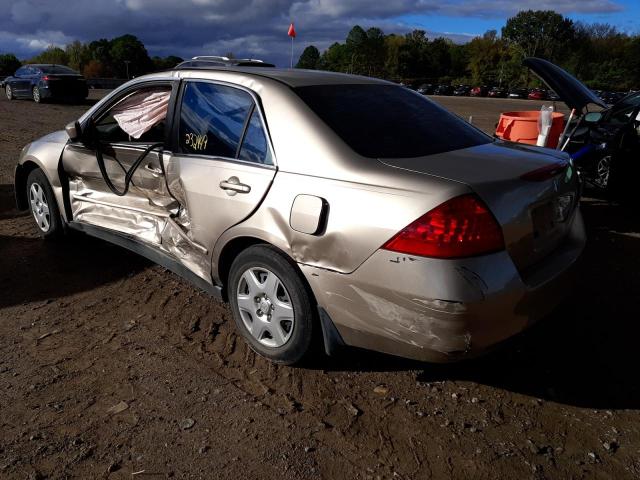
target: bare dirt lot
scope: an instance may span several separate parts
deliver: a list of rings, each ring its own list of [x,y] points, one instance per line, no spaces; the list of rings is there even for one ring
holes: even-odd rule
[[[14,163],[24,143],[64,126],[88,107],[0,99],[0,478],[229,478],[233,479],[438,478],[482,479],[509,478],[586,478],[619,479],[640,477],[640,403],[638,338],[640,334],[640,221],[635,211],[592,198],[582,202],[589,238],[577,287],[555,314],[527,334],[481,360],[450,366],[428,365],[351,349],[336,358],[321,357],[303,368],[277,367],[254,355],[235,334],[229,309],[170,273],[125,250],[78,235],[58,243],[43,243],[37,236],[30,216],[14,211],[12,181]],[[436,99],[490,132],[500,111],[537,108],[536,102],[459,98]]]

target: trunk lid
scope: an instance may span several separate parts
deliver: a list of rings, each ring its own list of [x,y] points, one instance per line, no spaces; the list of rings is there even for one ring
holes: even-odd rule
[[[74,74],[47,74],[46,77],[48,81],[67,82],[73,82],[80,81],[84,82],[84,78],[80,75]]]
[[[417,158],[385,159],[380,161],[388,166],[442,178],[466,184],[485,202],[503,228],[506,247],[516,266],[521,272],[539,262],[559,246],[568,232],[579,198],[579,181],[567,154],[552,150],[507,143],[496,142],[447,153]],[[529,180],[521,178],[532,172],[543,172]]]
[[[82,95],[86,89],[86,80],[81,75],[75,74],[46,74],[46,81],[51,92],[55,95],[65,96]]]

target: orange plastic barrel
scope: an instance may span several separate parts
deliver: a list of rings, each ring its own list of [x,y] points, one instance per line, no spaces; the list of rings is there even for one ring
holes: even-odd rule
[[[515,111],[502,113],[496,131],[496,136],[502,139],[515,142],[536,145],[539,133],[538,128],[538,119],[540,115],[540,111]],[[556,148],[561,134],[564,128],[564,119],[565,115],[557,112],[552,112],[552,124],[547,141],[547,147]]]

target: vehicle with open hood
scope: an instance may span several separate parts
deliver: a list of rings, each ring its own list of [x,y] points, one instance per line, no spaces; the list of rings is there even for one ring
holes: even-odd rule
[[[451,361],[472,357],[517,334],[550,313],[566,294],[571,270],[584,248],[585,236],[579,205],[579,182],[568,155],[495,140],[415,91],[378,79],[327,72],[266,68],[253,65],[182,68],[140,77],[113,91],[63,131],[54,132],[27,145],[19,156],[14,183],[19,209],[30,210],[40,235],[48,239],[73,229],[128,248],[177,273],[216,298],[229,301],[237,329],[255,351],[278,363],[294,363],[307,354],[318,337],[330,354],[342,345],[356,346],[427,361]]]
[[[578,169],[589,184],[609,194],[616,196],[626,196],[634,187],[640,173],[640,94],[630,94],[610,105],[593,91],[573,76],[553,63],[537,58],[526,58],[523,63],[545,82],[572,111],[566,136],[562,140],[559,148],[572,154]]]

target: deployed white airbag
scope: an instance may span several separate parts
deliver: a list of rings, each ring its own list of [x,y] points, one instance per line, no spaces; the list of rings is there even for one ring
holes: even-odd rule
[[[170,91],[149,91],[147,90],[133,94],[122,101],[112,109],[112,115],[122,130],[132,137],[138,139],[155,125],[162,121],[166,118],[170,95]]]

